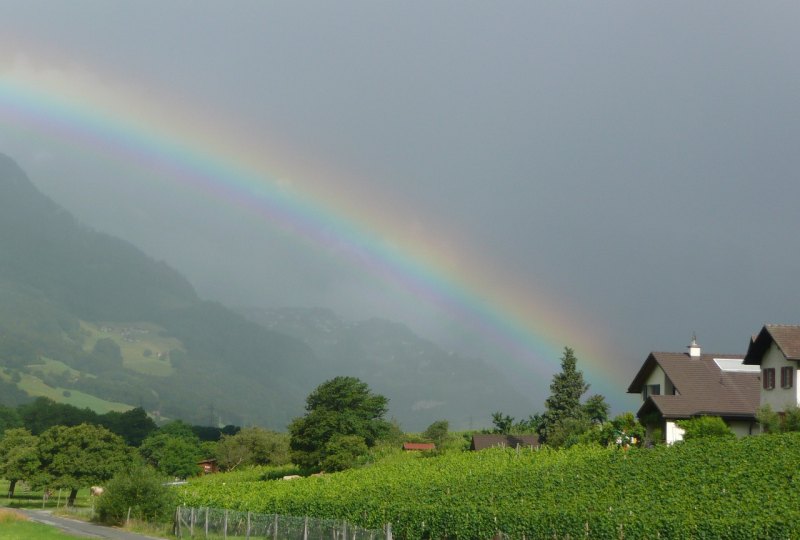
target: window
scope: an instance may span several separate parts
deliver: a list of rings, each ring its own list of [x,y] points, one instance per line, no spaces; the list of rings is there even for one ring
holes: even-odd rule
[[[650,396],[660,395],[660,384],[653,384],[649,385],[645,385],[643,389],[643,399],[646,400]]]
[[[781,368],[781,387],[785,389],[792,388],[793,384],[793,373],[794,371],[792,366],[786,366]]]
[[[762,370],[762,385],[765,390],[770,390],[775,388],[775,368],[767,368]]]

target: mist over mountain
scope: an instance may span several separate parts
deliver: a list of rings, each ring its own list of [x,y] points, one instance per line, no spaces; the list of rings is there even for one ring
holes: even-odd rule
[[[528,415],[534,410],[531,401],[516,391],[482,360],[466,357],[443,349],[436,344],[420,337],[403,324],[379,318],[347,323],[329,309],[288,308],[272,309],[240,308],[238,312],[269,329],[298,338],[311,347],[320,360],[319,372],[328,377],[343,373],[356,376],[369,383],[374,390],[391,398],[391,411],[403,424],[420,428],[430,423],[432,418],[448,419],[455,428],[481,427],[487,423],[490,413],[498,410]]]
[[[403,325],[379,319],[347,324],[330,311],[290,309],[235,312],[218,303],[202,300],[184,277],[164,263],[151,258],[127,242],[86,227],[56,203],[40,193],[10,157],[0,155],[0,402],[12,405],[37,394],[101,411],[141,406],[155,416],[208,424],[257,424],[283,430],[290,419],[302,413],[305,396],[327,378],[337,375],[357,375],[390,399],[390,412],[407,429],[421,429],[436,419],[447,418],[457,427],[486,423],[492,411],[499,409],[521,413],[529,410],[528,400],[510,390],[501,377],[481,361],[452,354],[420,338]]]

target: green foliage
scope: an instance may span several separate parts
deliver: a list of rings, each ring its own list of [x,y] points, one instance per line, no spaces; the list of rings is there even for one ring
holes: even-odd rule
[[[762,432],[767,433],[792,432],[800,431],[800,409],[795,405],[786,406],[783,416],[774,411],[768,403],[760,407],[757,412],[756,418],[761,426]]]
[[[151,419],[141,407],[138,407],[121,413],[113,411],[109,412],[104,415],[100,415],[99,420],[100,424],[117,434],[123,437],[127,445],[138,447],[148,435],[157,429],[155,422]]]
[[[38,438],[25,428],[14,428],[6,430],[0,442],[0,477],[8,479],[10,483],[8,497],[13,497],[16,483],[20,480],[32,481],[39,472],[41,464],[39,459],[37,446]]]
[[[341,471],[352,467],[364,458],[368,451],[367,446],[363,437],[356,435],[348,435],[336,434],[325,444],[321,466],[323,471],[330,472]]]
[[[236,481],[226,475],[193,481],[181,489],[181,502],[190,506],[209,506],[268,513],[341,519],[369,528],[379,528],[389,521],[398,539],[445,538],[457,539],[492,538],[499,530],[512,538],[666,538],[684,540],[703,538],[800,538],[800,475],[796,472],[800,456],[800,433],[738,438],[718,438],[690,440],[679,445],[624,449],[577,445],[567,450],[525,450],[495,449],[478,452],[450,453],[428,458],[399,453],[367,467],[291,482]]]
[[[583,411],[586,417],[594,424],[601,424],[607,421],[610,409],[610,405],[606,402],[605,397],[599,394],[596,394],[589,397],[583,405]]]
[[[2,438],[4,432],[9,429],[23,427],[22,419],[16,409],[4,406],[0,406],[0,438]]]
[[[510,433],[514,425],[514,418],[509,415],[504,415],[501,411],[497,411],[492,414],[492,422],[494,426],[493,433],[506,434]]]
[[[554,375],[550,388],[551,393],[545,402],[546,409],[539,427],[539,434],[541,442],[550,444],[549,440],[554,434],[563,441],[567,439],[564,435],[575,422],[566,422],[566,419],[580,419],[585,416],[580,401],[582,395],[588,390],[589,386],[584,381],[582,372],[577,369],[577,360],[572,349],[565,346],[561,361],[561,372]]]
[[[44,486],[70,489],[69,505],[73,504],[79,488],[94,485],[102,485],[130,462],[131,453],[121,437],[100,426],[83,424],[73,427],[55,426],[47,430],[40,435],[37,442],[38,454],[41,464],[41,475],[39,482]]]
[[[720,417],[712,416],[700,416],[690,419],[677,421],[676,424],[685,431],[683,440],[689,440],[712,437],[736,437],[730,429]]]
[[[321,467],[326,457],[325,446],[337,435],[355,435],[362,438],[367,447],[372,447],[390,428],[390,424],[383,419],[387,409],[387,398],[371,392],[367,384],[354,377],[336,377],[320,385],[307,398],[306,415],[293,420],[289,427],[291,438],[290,444],[292,461],[304,468],[312,469]]]
[[[146,438],[139,448],[139,453],[146,463],[154,468],[162,475],[177,478],[185,478],[199,474],[201,470],[197,462],[203,458],[199,439],[189,429],[188,433],[175,429],[171,431],[159,431]]]
[[[422,434],[422,437],[427,440],[436,444],[437,448],[440,447],[447,437],[448,436],[449,422],[446,420],[438,420],[429,425]]]
[[[218,464],[221,469],[227,471],[233,470],[240,466],[245,467],[257,465],[284,465],[290,463],[289,450],[289,439],[288,435],[271,431],[257,427],[242,428],[236,435],[223,436],[216,446],[215,455]]]
[[[167,480],[150,467],[139,465],[133,465],[115,475],[105,486],[105,492],[98,500],[96,510],[101,521],[109,524],[120,525],[127,519],[129,508],[131,518],[143,521],[163,523],[169,521],[177,502],[176,493],[168,486],[164,485]]]

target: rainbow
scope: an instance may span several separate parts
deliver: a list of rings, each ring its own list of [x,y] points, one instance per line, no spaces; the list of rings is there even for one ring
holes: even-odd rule
[[[592,388],[612,398],[627,381],[609,358],[604,340],[593,332],[590,325],[559,307],[559,299],[547,297],[544,287],[490,270],[490,263],[467,253],[465,249],[445,250],[421,237],[405,233],[399,218],[386,215],[387,200],[358,201],[331,188],[330,176],[316,171],[312,176],[326,181],[283,181],[282,167],[265,162],[263,148],[252,147],[251,139],[222,119],[163,100],[155,104],[132,95],[125,85],[110,86],[108,82],[84,74],[44,73],[18,67],[0,71],[0,123],[15,133],[44,137],[93,152],[177,184],[194,194],[237,209],[309,243],[312,249],[324,249],[379,278],[401,288],[503,348],[506,360],[541,378],[556,372],[564,344],[574,347]]]

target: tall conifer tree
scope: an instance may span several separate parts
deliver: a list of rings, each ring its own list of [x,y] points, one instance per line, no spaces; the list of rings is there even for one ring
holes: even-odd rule
[[[580,420],[585,417],[585,412],[580,402],[581,396],[589,389],[589,384],[585,383],[582,372],[576,368],[577,361],[573,349],[565,346],[561,361],[561,372],[554,375],[550,388],[551,394],[545,401],[546,408],[539,429],[539,434],[541,442],[547,442],[547,437],[560,423],[570,419]]]

